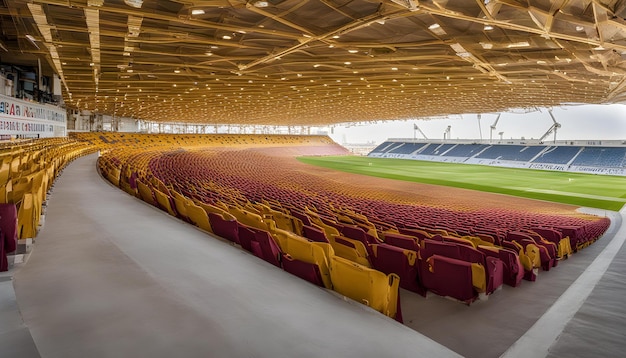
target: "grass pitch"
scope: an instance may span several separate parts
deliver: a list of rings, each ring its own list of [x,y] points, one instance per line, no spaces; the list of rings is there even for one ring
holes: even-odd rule
[[[331,156],[327,157],[299,157],[298,161],[340,171],[384,178],[439,185],[497,193],[588,207],[619,211],[626,202],[626,178],[622,177],[550,171],[485,166],[397,159],[345,156]]]

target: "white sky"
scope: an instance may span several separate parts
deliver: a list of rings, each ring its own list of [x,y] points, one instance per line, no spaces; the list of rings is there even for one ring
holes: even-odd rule
[[[429,139],[443,139],[444,130],[451,125],[451,139],[480,139],[480,133],[476,114],[450,116],[445,119],[395,121],[381,122],[374,124],[352,126],[340,125],[335,126],[329,134],[332,139],[339,143],[361,143],[374,142],[378,144],[389,138],[413,138],[414,134],[413,125],[416,123]],[[557,140],[626,140],[626,105],[615,104],[611,105],[580,105],[554,108],[553,113],[556,119],[561,125],[557,132]],[[553,122],[547,110],[542,110],[523,114],[519,113],[503,113],[493,133],[493,139],[499,139],[499,132],[503,132],[503,139],[539,138],[552,126]],[[488,140],[490,135],[490,127],[495,121],[497,114],[491,113],[481,114],[482,139]],[[543,141],[553,140],[553,133]],[[423,138],[417,131],[417,139]]]

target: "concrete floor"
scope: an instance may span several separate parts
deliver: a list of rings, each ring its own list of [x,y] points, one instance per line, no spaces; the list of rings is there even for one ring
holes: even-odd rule
[[[621,357],[626,350],[626,310],[623,303],[626,292],[626,226],[621,226],[621,217],[615,213],[609,233],[597,243],[564,261],[554,270],[540,273],[536,283],[524,281],[519,288],[504,287],[488,299],[467,306],[433,295],[425,299],[410,292],[402,291],[402,306],[406,327],[361,305],[309,284],[221,240],[212,237],[134,198],[104,182],[95,171],[95,155],[73,161],[56,183],[47,212],[46,222],[28,262],[15,270],[13,280],[14,294],[9,280],[0,278],[0,357],[270,357],[445,357],[450,356],[483,357],[539,357],[590,356]]]
[[[422,335],[364,306],[344,299],[335,293],[318,288],[267,263],[226,242],[214,238],[134,198],[103,181],[95,171],[95,155],[75,160],[56,182],[48,207],[45,226],[37,238],[36,246],[29,260],[14,276],[14,286],[24,326],[28,327],[37,350],[44,357],[368,357],[459,356],[452,351]]]

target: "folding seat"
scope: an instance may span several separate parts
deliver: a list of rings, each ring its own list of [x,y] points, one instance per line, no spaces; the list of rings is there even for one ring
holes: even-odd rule
[[[159,206],[158,205],[154,197],[154,195],[152,189],[142,181],[138,179],[136,182],[137,182],[137,187],[140,198],[144,201],[152,205],[157,206]]]
[[[498,258],[492,257],[488,257],[482,252],[472,247],[464,245],[458,245],[459,253],[459,259],[473,263],[481,264],[485,269],[486,283],[486,291],[487,295],[492,293],[504,283],[504,273],[503,262]]]
[[[512,241],[508,241],[504,240],[506,241],[502,241],[502,246],[513,251],[517,254],[522,265],[524,269],[524,276],[523,278],[529,281],[536,281],[536,274],[534,270],[536,263],[538,268],[539,263],[532,260],[526,253],[523,246],[519,243]],[[538,259],[538,256],[535,257]]]
[[[443,235],[442,237],[443,241],[456,243],[460,245],[468,246],[474,248],[476,247],[474,243],[471,241],[465,238],[461,238],[447,235]]]
[[[120,179],[121,171],[117,168],[112,168],[108,169],[106,176],[107,180],[108,180],[115,186],[119,187],[120,185]]]
[[[530,257],[533,262],[533,267],[541,267],[546,271],[550,269],[554,264],[556,257],[551,257],[547,249],[535,242],[535,240],[529,235],[522,232],[516,231],[512,231],[507,234],[507,241],[514,241],[519,243],[523,246],[526,251],[526,254]]]
[[[321,220],[318,218],[313,218],[312,223],[320,227],[324,231],[327,238],[329,239],[332,237],[340,236],[340,234],[338,230],[334,227],[326,224]]]
[[[352,261],[357,263],[366,267],[372,267],[368,257],[368,252],[364,245],[360,241],[340,236],[329,238],[329,241],[336,255]]]
[[[282,258],[281,262],[284,270],[294,275],[321,287],[324,287],[324,283],[318,265],[311,263],[305,262],[300,260],[294,259],[288,254],[282,254]]]
[[[557,252],[556,256],[560,259],[564,258],[568,256],[572,253],[569,238],[563,238],[560,232],[556,230],[549,228],[532,227],[529,231],[539,234],[543,238],[548,241],[554,244],[557,248]]]
[[[367,234],[364,230],[357,226],[345,224],[342,227],[340,231],[341,235],[348,238],[360,241],[363,245],[367,251],[368,255],[370,256],[373,254],[370,245],[380,243],[379,241],[370,235]]]
[[[421,240],[422,239],[428,239],[432,238],[433,235],[432,235],[426,231],[418,229],[400,228],[399,227],[398,231],[402,234],[416,237]]]
[[[309,225],[310,226],[312,224],[309,217],[306,214],[295,209],[290,209],[290,211],[291,215],[301,220],[304,226],[305,225]]]
[[[276,266],[281,267],[282,252],[279,247],[270,234],[270,233],[264,230],[257,229],[255,233],[255,240],[258,244],[259,250],[252,248],[255,255]]]
[[[465,261],[438,255],[433,255],[424,260],[421,266],[420,277],[423,284],[428,290],[442,296],[451,297],[468,304],[474,301],[478,296],[478,292],[484,292],[486,289],[486,280],[483,266]]]
[[[420,258],[424,259],[424,260],[431,256],[436,254],[439,255],[459,259],[460,257],[459,246],[463,246],[455,243],[449,242],[441,242],[429,239],[426,239],[422,241],[419,252]]]
[[[303,228],[303,236],[312,241],[329,243],[329,242],[324,232],[321,228],[314,226],[304,225]]]
[[[375,269],[387,274],[396,273],[400,278],[400,287],[420,294],[425,296],[425,288],[419,283],[417,256],[417,252],[401,248],[386,244],[377,244],[372,245],[373,251],[372,262]]]
[[[223,217],[223,215],[218,213],[208,212],[209,221],[214,234],[230,241],[240,244],[239,238],[238,227],[238,223],[236,219],[226,212]]]
[[[331,259],[330,273],[334,290],[341,294],[370,307],[392,318],[398,319],[399,305],[399,277],[395,274],[386,275],[383,273],[363,266],[346,259],[334,255]]]
[[[171,193],[175,208],[179,218],[185,221],[189,222],[189,219],[186,206],[189,201],[190,200],[186,198],[176,191],[171,189],[170,193]]]
[[[268,226],[267,222],[263,220],[261,216],[255,213],[237,207],[231,206],[228,211],[232,215],[237,219],[237,221],[248,226],[249,226],[264,230],[268,230]]]
[[[330,289],[332,285],[330,274],[330,258],[334,256],[334,251],[330,244],[326,243],[311,242],[307,241],[303,238],[295,236],[285,236],[279,246],[283,253],[289,256],[291,259],[314,265],[318,268],[324,287]],[[309,266],[307,277],[314,277]],[[307,265],[299,265],[302,270]],[[284,267],[288,272],[288,269]],[[309,282],[316,283],[314,281]]]
[[[575,226],[559,225],[557,226],[553,227],[561,232],[563,237],[569,238],[570,244],[570,248],[574,251],[572,252],[577,252],[582,246],[582,239],[580,236],[580,231],[578,227]]]
[[[34,209],[33,194],[29,193],[25,193],[22,198],[21,204],[19,206],[17,218],[18,218],[18,224],[17,229],[18,239],[34,238],[36,235],[36,228],[34,216]]]
[[[462,239],[468,240],[472,243],[474,247],[477,247],[481,245],[486,246],[495,246],[492,241],[486,241],[481,238],[477,236],[463,236]]]
[[[545,248],[546,251],[550,258],[550,267],[555,267],[558,263],[558,250],[557,245],[549,241],[544,238],[539,234],[531,230],[523,229],[519,231],[531,237],[537,246]],[[542,260],[542,267],[543,265],[543,258]]]
[[[9,203],[0,203],[0,272],[7,271],[8,269],[8,263],[6,255],[8,253],[14,252],[17,247],[18,218],[17,211],[15,204]]]
[[[406,249],[411,250],[418,252],[420,247],[417,241],[417,238],[409,235],[400,234],[387,232],[382,233],[387,244]]]
[[[276,224],[278,228],[296,233],[298,235],[302,236],[302,228],[303,224],[301,220],[291,215],[285,214],[278,211],[272,210],[269,215],[269,216]]]
[[[176,217],[178,213],[174,210],[174,206],[171,199],[168,195],[157,189],[153,189],[153,191],[154,195],[159,207],[163,210],[168,212],[171,215]]]
[[[209,220],[207,213],[203,208],[195,204],[193,201],[189,200],[186,204],[186,211],[190,222],[201,229],[209,232],[213,232]]]
[[[503,283],[513,287],[516,287],[521,281],[524,276],[524,268],[521,263],[518,255],[515,251],[505,248],[500,247],[479,245],[477,249],[489,257],[500,259],[503,265]]]

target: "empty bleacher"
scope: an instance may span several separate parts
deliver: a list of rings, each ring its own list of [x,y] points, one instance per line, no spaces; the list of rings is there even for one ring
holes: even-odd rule
[[[626,147],[585,147],[578,155],[572,163],[572,165],[583,166],[598,166],[614,168],[622,168],[626,167]]]
[[[435,161],[449,161],[475,164],[552,170],[581,172],[591,172],[597,174],[626,175],[626,147],[609,147],[578,145],[572,143],[567,145],[519,144],[437,143],[416,143],[410,140],[388,140],[369,153],[368,156]]]
[[[468,303],[483,295],[493,294],[501,284],[516,286],[521,278],[531,281],[537,279],[538,270],[550,270],[561,260],[595,242],[608,227],[608,219],[561,211],[557,214],[527,206],[513,207],[509,201],[507,209],[482,201],[439,198],[432,202],[406,197],[368,185],[361,185],[342,175],[333,178],[292,158],[303,153],[334,154],[343,152],[342,148],[325,139],[306,138],[300,144],[295,138],[279,138],[273,142],[262,136],[241,136],[225,138],[218,136],[134,136],[119,138],[117,146],[111,146],[112,140],[81,134],[82,138],[97,146],[101,142],[108,148],[99,159],[98,165],[103,177],[130,194],[170,214],[226,239],[264,260],[314,284],[335,290],[398,320],[402,320],[397,287],[403,287],[422,295],[432,292]]]
[[[514,161],[527,162],[534,158],[538,154],[545,149],[545,146],[533,146],[511,145],[493,145],[475,157],[478,158]]]
[[[8,270],[7,254],[16,250],[15,240],[23,240],[35,238],[38,232],[44,205],[47,199],[47,194],[60,171],[70,162],[78,157],[95,151],[95,147],[87,143],[65,138],[48,138],[15,142],[8,142],[0,144],[0,205],[2,214],[0,216],[0,271]]]
[[[452,144],[440,144],[430,143],[430,144],[418,153],[419,154],[425,156],[440,156],[444,154],[444,153],[454,146],[456,145]]]
[[[453,157],[465,157],[469,158],[481,152],[490,145],[482,144],[460,144],[455,146],[443,154],[444,156]]]
[[[575,146],[572,147],[568,146],[548,146],[546,150],[533,160],[534,163],[555,164],[568,164],[581,149],[581,147]]]

